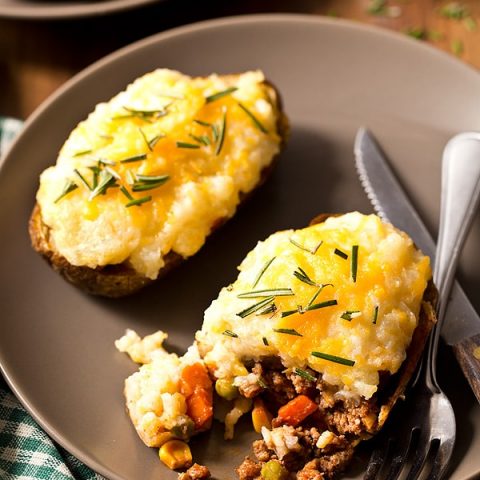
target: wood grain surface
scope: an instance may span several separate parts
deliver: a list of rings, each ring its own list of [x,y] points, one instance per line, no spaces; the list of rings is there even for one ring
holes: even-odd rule
[[[419,36],[437,47],[457,55],[466,62],[480,68],[480,2],[473,0],[455,3],[464,7],[463,19],[446,18],[441,12],[443,7],[450,6],[453,2],[428,0],[402,0],[381,2],[373,0],[261,0],[228,1],[206,0],[193,2],[184,0],[163,0],[154,5],[112,15],[72,20],[34,20],[0,19],[0,114],[24,119],[64,82],[85,67],[109,53],[132,42],[169,28],[203,19],[232,15],[266,12],[286,12],[336,16]]]

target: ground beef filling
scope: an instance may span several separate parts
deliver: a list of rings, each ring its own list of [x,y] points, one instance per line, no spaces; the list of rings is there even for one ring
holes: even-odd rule
[[[258,480],[262,478],[262,466],[271,461],[277,461],[287,470],[290,478],[300,480],[316,480],[331,479],[346,468],[352,457],[354,449],[360,438],[365,438],[374,431],[379,411],[378,403],[375,396],[368,400],[362,399],[358,400],[346,399],[336,396],[337,389],[323,381],[318,373],[306,368],[307,376],[315,377],[316,381],[294,373],[285,373],[285,369],[278,360],[270,359],[251,365],[251,372],[258,376],[261,389],[248,391],[249,397],[260,396],[269,410],[274,416],[271,432],[266,434],[265,438],[254,442],[253,449],[255,460],[248,457],[237,469],[239,480]],[[297,425],[286,425],[277,414],[279,409],[300,395],[304,395],[317,404],[318,408]]]

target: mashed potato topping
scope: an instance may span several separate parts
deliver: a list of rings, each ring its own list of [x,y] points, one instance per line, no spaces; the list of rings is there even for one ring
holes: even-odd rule
[[[42,174],[37,199],[41,209],[43,222],[48,226],[55,249],[73,265],[95,267],[128,261],[137,272],[154,279],[164,264],[164,256],[172,251],[184,257],[192,255],[203,245],[205,238],[219,219],[231,217],[234,213],[241,195],[250,191],[258,184],[262,171],[279,151],[280,138],[277,132],[278,112],[260,71],[239,75],[193,78],[174,71],[159,69],[138,79],[107,103],[99,104],[93,113],[76,127],[60,151],[56,166],[49,168]]]
[[[337,217],[331,217],[323,223],[299,230],[277,232],[256,246],[240,265],[240,275],[232,285],[223,289],[205,313],[203,328],[195,335],[201,350],[207,352],[203,359],[217,378],[232,378],[236,382],[247,375],[243,361],[278,355],[286,368],[310,368],[322,374],[323,381],[339,387],[339,395],[370,397],[377,391],[380,371],[395,373],[403,362],[417,321],[423,294],[431,275],[429,259],[418,250],[408,236],[373,215],[366,216],[356,212]]]

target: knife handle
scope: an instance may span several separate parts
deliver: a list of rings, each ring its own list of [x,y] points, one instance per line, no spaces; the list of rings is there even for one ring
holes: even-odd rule
[[[453,350],[459,364],[475,395],[478,401],[480,402],[480,333],[460,341],[453,346]]]

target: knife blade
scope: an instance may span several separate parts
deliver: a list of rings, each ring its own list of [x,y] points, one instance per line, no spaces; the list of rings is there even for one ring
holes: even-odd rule
[[[360,128],[357,133],[354,146],[355,162],[361,183],[377,214],[383,219],[409,234],[419,248],[434,261],[435,251],[435,243],[420,217],[409,199],[390,166],[388,161],[374,137],[366,128]],[[480,318],[460,286],[458,282],[454,282],[447,309],[445,321],[441,334],[446,343],[452,346],[456,357],[479,402],[480,402]]]

